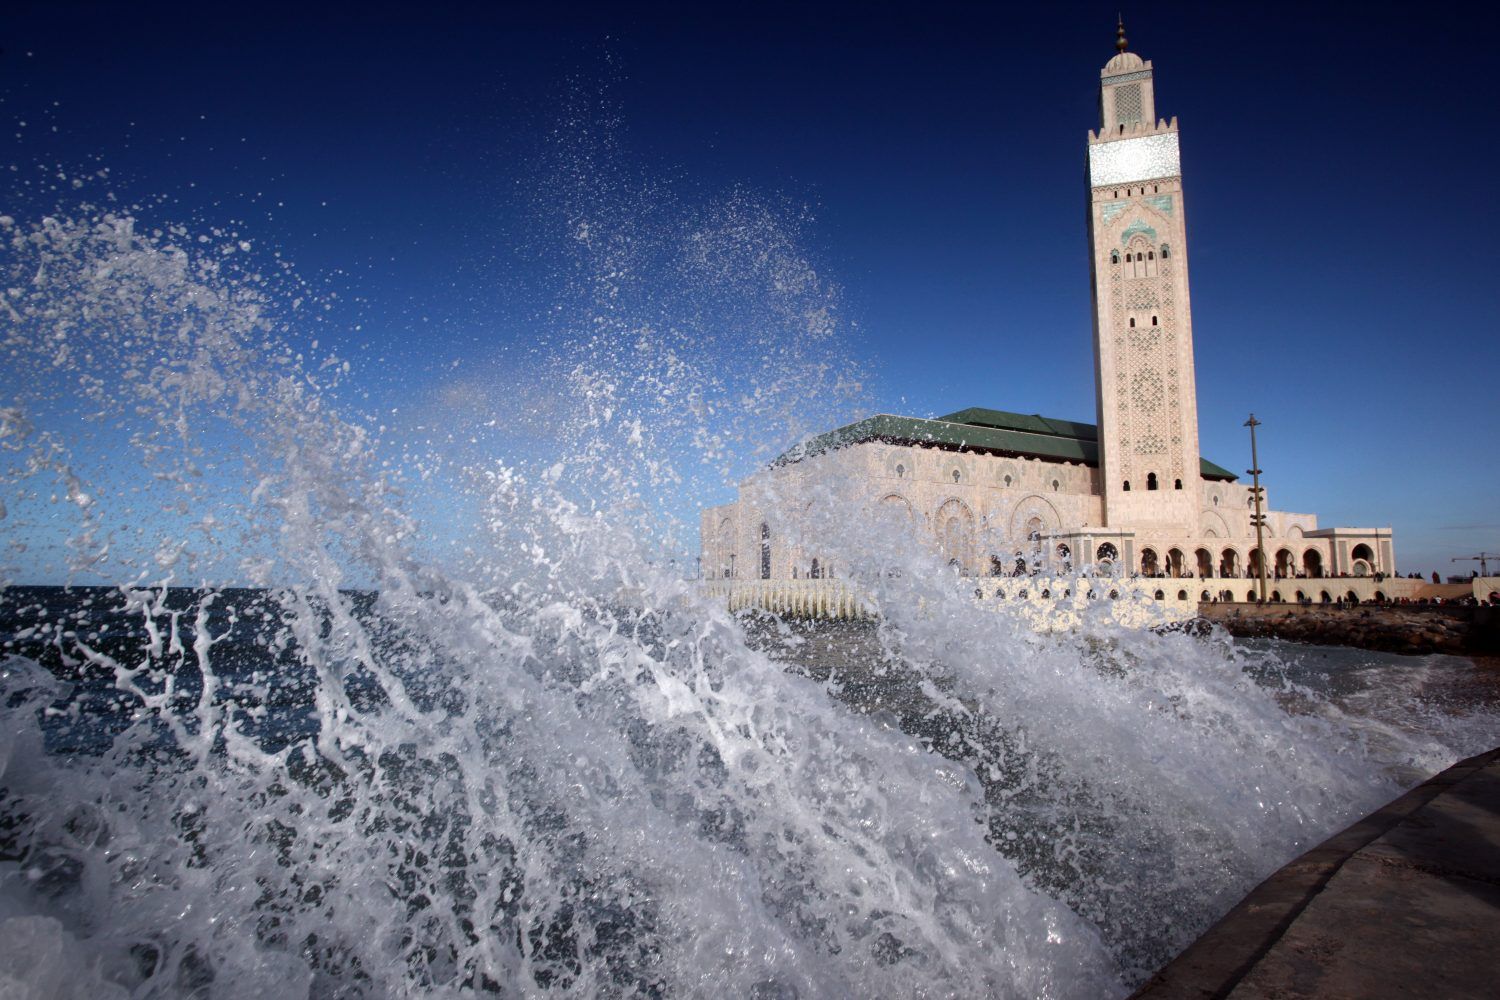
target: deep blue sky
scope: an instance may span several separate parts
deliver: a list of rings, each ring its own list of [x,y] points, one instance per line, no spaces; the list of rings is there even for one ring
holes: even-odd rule
[[[631,156],[648,170],[705,192],[742,188],[813,208],[808,252],[843,289],[858,353],[873,366],[872,408],[930,416],[975,404],[1094,421],[1085,225],[1084,132],[1095,124],[1098,69],[1111,54],[1116,5],[828,6],[424,5],[172,7],[55,2],[9,5],[0,18],[0,89],[12,164],[108,165],[117,188],[168,195],[179,212],[242,223],[252,237],[277,246],[311,282],[357,302],[332,336],[369,345],[362,362],[381,404],[526,338],[529,262],[519,188],[550,130],[580,94],[606,93]],[[1158,114],[1181,120],[1203,453],[1235,471],[1249,467],[1242,422],[1251,409],[1262,419],[1262,461],[1277,508],[1320,513],[1323,525],[1394,525],[1402,570],[1450,570],[1449,557],[1499,547],[1500,340],[1494,309],[1495,166],[1499,149],[1491,64],[1500,22],[1453,8],[1256,8],[1157,3],[1124,11],[1133,50],[1156,63]]]

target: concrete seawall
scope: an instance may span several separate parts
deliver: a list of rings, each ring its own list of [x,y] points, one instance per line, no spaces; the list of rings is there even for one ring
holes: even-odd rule
[[[1324,842],[1275,873],[1132,996],[1132,1000],[1205,1000],[1209,998],[1354,1000],[1358,998],[1432,997],[1447,1000],[1488,1000],[1500,994],[1500,752],[1500,748],[1458,763]]]

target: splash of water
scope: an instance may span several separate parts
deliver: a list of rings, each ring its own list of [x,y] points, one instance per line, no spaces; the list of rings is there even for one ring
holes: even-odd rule
[[[573,406],[557,453],[469,469],[464,487],[479,499],[466,565],[425,557],[425,533],[367,420],[339,412],[334,391],[347,366],[294,351],[296,315],[274,285],[186,229],[146,231],[129,215],[83,211],[5,227],[5,361],[34,376],[0,407],[11,540],[66,537],[76,567],[117,586],[61,611],[14,587],[5,597],[18,628],[4,664],[0,767],[0,970],[26,995],[365,996],[563,991],[598,996],[1095,996],[1119,994],[1271,867],[1395,790],[1386,762],[1436,767],[1464,749],[1434,734],[1380,733],[1226,642],[1086,626],[1070,636],[1039,638],[1003,611],[982,611],[895,531],[812,520],[819,539],[885,612],[848,668],[794,669],[658,557],[673,484],[700,489],[685,460],[715,464],[750,439],[732,427],[840,394],[836,346],[829,293],[769,213],[739,197],[673,240],[665,257],[686,282],[748,303],[749,356],[771,373],[749,384],[726,375],[691,323],[646,280],[631,239],[583,206],[568,209],[573,238],[589,250],[587,324],[548,361]],[[209,585],[230,575],[266,589],[250,592]]]

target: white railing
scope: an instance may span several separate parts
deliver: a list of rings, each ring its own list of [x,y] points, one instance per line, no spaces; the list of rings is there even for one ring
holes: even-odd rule
[[[1003,577],[954,578],[955,589],[970,596],[980,607],[1017,606],[1039,625],[1071,623],[1091,605],[1113,603],[1121,608],[1109,614],[1120,621],[1140,619],[1143,603],[1153,606],[1147,617],[1155,617],[1159,611],[1174,619],[1195,615],[1198,601],[1196,592],[1179,601],[1175,588],[1169,593],[1156,580],[1071,577],[1028,576],[1011,578]],[[795,617],[842,619],[859,619],[875,617],[876,601],[842,579],[748,580],[715,579],[702,582],[705,594],[724,601],[731,611],[754,609]]]
[[[725,599],[730,610],[760,609],[776,614],[789,616],[846,619],[873,617],[873,603],[866,597],[842,579],[763,580],[721,580],[704,580],[704,590],[709,596]]]
[[[954,578],[954,586],[983,607],[1017,606],[1041,628],[1062,627],[1088,613],[1089,607],[1101,603],[1118,604],[1106,616],[1127,625],[1164,616],[1173,620],[1194,617],[1200,600],[1219,601],[1254,602],[1259,582],[1241,577],[1182,578],[1036,575],[1032,576]],[[707,595],[724,601],[731,611],[757,609],[793,617],[840,619],[861,619],[875,617],[877,604],[870,596],[843,579],[755,580],[710,579],[699,584]],[[1279,595],[1281,603],[1296,604],[1298,591],[1311,603],[1320,603],[1325,591],[1333,601],[1352,594],[1360,600],[1401,598],[1421,582],[1389,578],[1379,581],[1368,578],[1267,579],[1267,596]]]

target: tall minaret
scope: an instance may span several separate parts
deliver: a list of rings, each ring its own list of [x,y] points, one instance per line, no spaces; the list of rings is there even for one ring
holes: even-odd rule
[[[1200,506],[1200,466],[1183,197],[1176,118],[1168,122],[1156,119],[1152,64],[1129,51],[1122,23],[1117,31],[1117,54],[1101,69],[1101,130],[1089,133],[1090,235],[1095,320],[1094,335],[1105,524],[1196,533]]]

